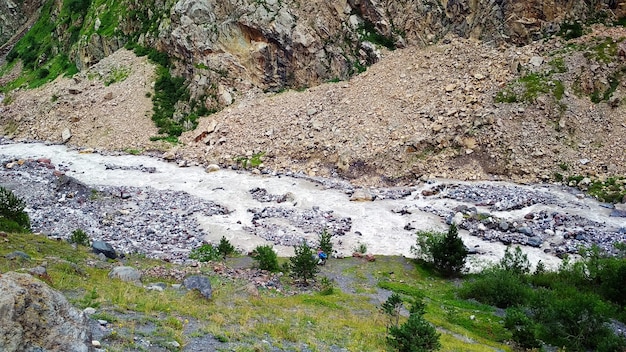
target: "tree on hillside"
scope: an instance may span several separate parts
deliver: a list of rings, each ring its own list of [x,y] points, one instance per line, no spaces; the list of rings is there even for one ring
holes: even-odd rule
[[[30,220],[28,214],[24,211],[25,207],[25,203],[20,199],[14,195],[12,191],[0,186],[0,230],[12,232],[26,232],[30,230]]]
[[[439,341],[440,335],[432,325],[423,317],[425,313],[425,307],[424,303],[420,301],[416,301],[411,307],[410,314],[408,320],[401,325],[392,325],[389,329],[389,334],[386,339],[391,347],[400,352],[427,352],[439,350],[442,347]]]
[[[417,232],[417,246],[410,248],[417,256],[417,258],[431,263],[443,276],[455,276],[461,274],[463,271],[468,252],[461,238],[459,237],[456,225],[452,223],[447,233],[443,233],[423,231]]]
[[[319,270],[317,265],[318,259],[316,253],[303,241],[301,244],[295,247],[295,255],[290,258],[289,266],[292,278],[301,280],[307,285],[309,279],[314,279]]]

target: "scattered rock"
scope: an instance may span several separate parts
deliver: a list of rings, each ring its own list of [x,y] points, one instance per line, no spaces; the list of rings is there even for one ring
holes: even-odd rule
[[[350,201],[364,201],[362,202],[368,201],[372,201],[376,198],[375,197],[369,190],[365,189],[356,189],[350,198]]]
[[[11,260],[19,259],[24,260],[30,260],[31,258],[29,255],[21,251],[15,251],[11,252],[6,255],[5,256],[6,259]]]
[[[205,170],[208,173],[215,172],[220,170],[220,167],[216,164],[209,164]]]
[[[69,141],[72,136],[71,132],[69,128],[65,128],[62,132],[61,136],[62,138],[63,143],[65,143]]]
[[[183,282],[183,286],[189,290],[194,290],[194,289],[198,290],[201,294],[203,296],[207,299],[212,299],[212,289],[210,281],[208,277],[200,275],[193,275],[185,278]]]
[[[99,254],[103,254],[107,258],[111,259],[115,259],[117,258],[117,254],[113,247],[108,243],[103,241],[93,241],[92,245],[92,249],[94,253]]]
[[[126,266],[117,266],[110,271],[108,275],[109,278],[116,278],[126,282],[141,282],[142,273],[138,270],[134,268]]]

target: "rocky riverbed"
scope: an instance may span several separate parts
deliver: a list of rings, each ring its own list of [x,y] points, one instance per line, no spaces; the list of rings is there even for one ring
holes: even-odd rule
[[[256,172],[221,169],[210,173],[198,166],[182,167],[155,157],[102,154],[87,150],[70,150],[64,146],[4,141],[0,147],[0,184],[11,189],[27,203],[33,231],[61,238],[68,238],[73,230],[82,229],[92,238],[109,242],[120,252],[136,252],[170,261],[185,262],[190,250],[206,242],[217,242],[223,235],[245,253],[260,244],[272,244],[281,256],[293,254],[292,246],[303,240],[313,244],[323,228],[332,233],[337,256],[346,256],[363,243],[371,254],[411,256],[410,248],[415,242],[415,233],[420,230],[444,230],[447,223],[454,221],[459,224],[465,244],[475,255],[472,263],[497,260],[508,244],[522,245],[532,262],[540,260],[549,265],[558,265],[558,257],[595,244],[612,252],[614,243],[626,241],[626,219],[623,205],[602,204],[568,187],[547,184],[522,185],[500,182],[464,182],[445,180],[430,180],[413,187],[378,189],[357,188],[340,180],[313,178],[297,174],[278,174],[270,171]]]

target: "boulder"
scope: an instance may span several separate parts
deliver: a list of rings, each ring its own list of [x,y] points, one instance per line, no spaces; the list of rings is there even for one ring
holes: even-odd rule
[[[350,201],[363,202],[374,201],[375,197],[369,190],[363,189],[358,189],[354,191],[350,198]]]
[[[14,251],[5,255],[5,258],[9,260],[13,260],[17,259],[24,260],[29,260],[31,259],[29,255],[21,251]]]
[[[142,273],[138,270],[134,268],[127,266],[117,266],[110,271],[108,275],[109,278],[116,278],[121,280],[125,282],[141,282]]]
[[[115,259],[117,258],[117,254],[113,247],[108,243],[103,241],[93,241],[92,245],[92,249],[95,254],[102,254],[108,258],[111,259]]]
[[[212,289],[210,281],[208,277],[201,275],[194,275],[186,278],[183,282],[183,286],[189,290],[197,289],[205,298],[210,299],[212,298]]]
[[[87,317],[80,311],[71,306],[62,294],[52,289],[46,284],[29,275],[11,272],[0,275],[0,332],[0,351],[7,352],[19,351],[74,352],[85,352],[92,351],[91,342],[91,336]]]

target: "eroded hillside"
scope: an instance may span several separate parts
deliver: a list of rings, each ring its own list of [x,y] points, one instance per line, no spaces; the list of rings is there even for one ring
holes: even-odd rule
[[[263,167],[275,170],[288,170],[323,176],[342,176],[358,184],[376,185],[412,183],[424,176],[472,179],[500,178],[521,181],[553,180],[560,175],[588,175],[596,177],[626,174],[626,164],[623,137],[626,132],[624,61],[625,28],[596,26],[592,32],[580,38],[568,40],[558,37],[521,47],[503,45],[496,48],[481,42],[449,35],[437,45],[386,51],[379,62],[350,80],[324,84],[307,90],[267,94],[252,90],[225,110],[201,119],[198,128],[182,135],[181,142],[168,153],[168,157],[206,164],[232,165],[262,153]],[[72,79],[62,78],[40,89],[17,91],[11,95],[12,103],[2,108],[5,121],[14,121],[4,129],[22,138],[63,142],[63,130],[69,129],[72,136],[68,143],[81,146],[114,150],[144,150],[165,148],[148,140],[157,133],[149,120],[153,67],[143,58],[136,58],[130,51],[122,50]]]

